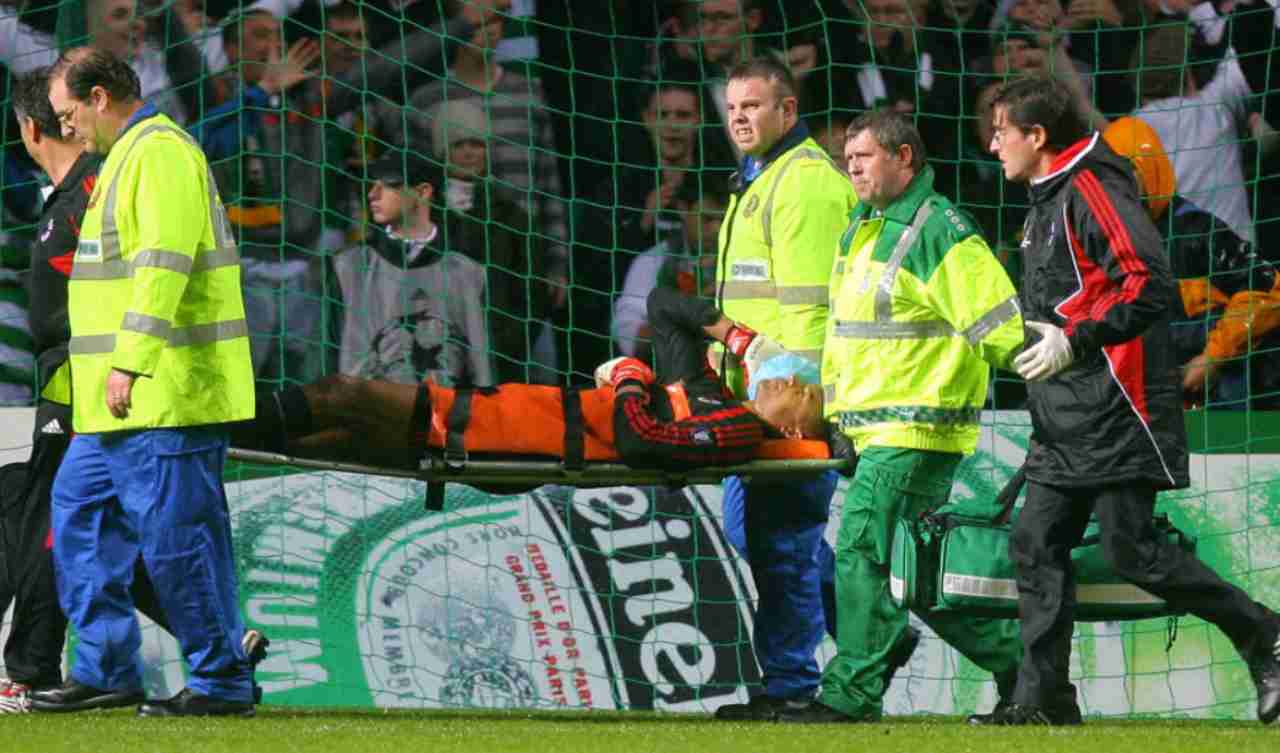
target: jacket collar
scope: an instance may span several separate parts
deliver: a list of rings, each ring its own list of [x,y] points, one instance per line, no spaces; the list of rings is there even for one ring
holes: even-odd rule
[[[122,138],[133,127],[143,120],[161,114],[155,104],[151,102],[145,102],[140,108],[133,113],[122,128],[116,140]]]
[[[100,163],[99,156],[86,151],[81,153],[68,171],[45,200],[45,206],[51,206],[55,200],[55,196],[72,189],[83,183],[86,178],[95,177]],[[90,192],[86,190],[86,195]]]
[[[1100,134],[1095,132],[1090,135],[1076,142],[1057,155],[1051,164],[1048,172],[1044,175],[1030,180],[1030,188],[1033,199],[1041,197],[1052,191],[1059,179],[1071,173],[1075,167],[1095,150],[1100,139]]]
[[[794,126],[760,158],[749,156],[744,157],[738,171],[733,174],[732,179],[736,191],[742,191],[757,177],[765,171],[778,157],[806,140],[810,135],[807,126],[803,120],[798,120]],[[752,175],[750,179],[745,178],[746,175]]]
[[[368,244],[374,251],[392,265],[403,269],[424,267],[436,261],[444,253],[444,238],[447,231],[437,222],[435,235],[432,240],[425,243],[421,251],[412,261],[408,260],[410,247],[412,242],[391,234],[386,227],[379,226],[368,229],[370,236]]]
[[[916,174],[901,195],[896,199],[882,212],[878,212],[865,202],[859,202],[850,213],[851,220],[860,220],[882,215],[888,220],[904,225],[910,225],[919,207],[934,193],[934,171],[927,163],[922,170]]]

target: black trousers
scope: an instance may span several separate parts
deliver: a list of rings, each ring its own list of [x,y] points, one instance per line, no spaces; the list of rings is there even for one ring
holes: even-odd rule
[[[49,546],[51,491],[56,473],[70,442],[70,412],[66,407],[51,403],[41,403],[37,408],[32,454],[28,462],[6,466],[2,479],[4,504],[0,516],[0,614],[14,602],[13,622],[4,649],[4,664],[9,679],[36,688],[54,686],[61,682],[61,666],[67,621],[59,606],[51,550]],[[152,585],[140,560],[135,569],[132,591],[137,608],[165,630],[169,622],[158,605]]]
[[[710,340],[701,328],[717,323],[721,315],[711,300],[687,295],[673,289],[654,287],[647,299],[648,322],[652,332],[654,371],[659,384],[669,384],[682,380],[688,384],[703,380],[715,381],[715,376],[710,371],[705,359],[706,345]]]
[[[1026,502],[1014,527],[1009,552],[1016,569],[1024,658],[1019,673],[1014,702],[1043,707],[1056,707],[1075,698],[1068,676],[1075,607],[1075,583],[1069,553],[1082,538],[1092,512],[1097,514],[1104,558],[1116,574],[1178,608],[1218,626],[1246,658],[1262,640],[1274,640],[1276,615],[1235,586],[1228,583],[1198,559],[1157,534],[1153,521],[1156,490],[1140,484],[1083,488],[1052,487],[1029,481]]]

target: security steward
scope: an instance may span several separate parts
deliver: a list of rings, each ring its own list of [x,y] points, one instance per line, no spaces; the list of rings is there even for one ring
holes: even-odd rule
[[[140,554],[189,667],[188,687],[172,699],[143,703],[140,716],[253,715],[251,668],[241,643],[243,636],[222,470],[227,446],[225,423],[252,417],[254,393],[236,249],[203,151],[175,124],[141,99],[138,77],[126,62],[105,51],[77,47],[64,53],[50,71],[49,99],[65,134],[105,157],[83,221],[68,290],[70,366],[74,436],[53,488],[53,548],[60,603],[79,637],[70,678],[59,687],[32,693],[32,707],[45,712],[129,705],[142,700],[140,632],[128,586]]]
[[[820,363],[827,312],[827,284],[836,243],[856,199],[847,178],[809,134],[797,115],[796,85],[788,69],[771,59],[745,61],[730,72],[727,91],[728,131],[744,157],[718,238],[717,304],[724,314],[815,363]],[[751,566],[758,593],[753,643],[763,676],[764,692],[749,703],[725,705],[716,711],[717,719],[768,720],[785,708],[803,706],[814,694],[820,676],[814,654],[825,629],[834,634],[832,553],[823,537],[837,475],[829,472],[808,480],[763,483],[732,476],[724,481],[724,514],[726,535]],[[746,398],[744,375],[722,362],[720,370],[738,398]]]
[[[5,596],[14,598],[14,615],[3,658],[9,683],[0,688],[0,712],[29,712],[29,691],[60,685],[66,620],[58,603],[50,540],[50,499],[54,478],[71,440],[72,431],[68,371],[61,368],[67,360],[67,344],[70,336],[67,309],[67,288],[80,226],[96,178],[100,157],[86,153],[81,142],[65,139],[48,100],[48,69],[39,67],[14,82],[11,94],[22,140],[29,155],[54,184],[45,199],[32,249],[32,267],[27,281],[31,304],[28,312],[38,365],[38,382],[43,392],[37,404],[31,457],[25,464],[21,482],[4,488],[3,549]],[[131,587],[139,609],[165,630],[168,624],[145,572],[139,567]]]

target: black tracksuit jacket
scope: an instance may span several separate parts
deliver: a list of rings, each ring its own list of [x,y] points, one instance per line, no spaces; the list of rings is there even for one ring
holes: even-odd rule
[[[1051,486],[1084,487],[1140,482],[1158,489],[1183,488],[1189,484],[1187,449],[1177,361],[1172,347],[1169,324],[1171,305],[1178,293],[1161,238],[1142,205],[1129,161],[1115,154],[1096,133],[1067,148],[1054,162],[1049,173],[1031,184],[1031,207],[1023,233],[1024,277],[1019,296],[1025,320],[1050,322],[1065,329],[1075,357],[1071,367],[1045,381],[1027,384],[1033,431],[1026,467],[1028,479]]]
[[[68,280],[79,237],[80,227],[101,161],[97,155],[83,153],[46,199],[31,256],[31,273],[28,280],[29,306],[29,320],[39,364],[39,384],[41,389],[56,369],[67,357],[67,347],[70,337],[68,310]]]

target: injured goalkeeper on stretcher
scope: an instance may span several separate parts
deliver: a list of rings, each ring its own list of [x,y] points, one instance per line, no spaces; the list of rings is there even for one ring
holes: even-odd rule
[[[766,439],[826,440],[828,431],[822,417],[823,399],[815,365],[723,316],[710,301],[659,288],[648,297],[656,371],[635,358],[615,358],[596,369],[596,389],[575,390],[543,385],[507,384],[485,389],[449,389],[430,383],[411,385],[338,376],[258,397],[256,419],[233,426],[233,447],[382,465],[415,466],[428,448],[446,448],[471,454],[572,458],[586,462],[619,460],[635,468],[675,469],[744,463],[753,459]],[[706,345],[708,338],[724,343],[726,352],[745,370],[752,400],[734,399],[708,361]]]

